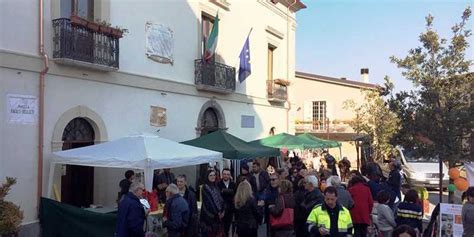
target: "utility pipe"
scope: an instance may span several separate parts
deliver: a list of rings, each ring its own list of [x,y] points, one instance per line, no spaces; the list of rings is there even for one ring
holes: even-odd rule
[[[37,182],[37,204],[39,209],[40,200],[42,195],[43,183],[43,157],[44,135],[44,95],[45,79],[45,75],[49,69],[49,60],[48,56],[45,51],[44,42],[44,0],[39,0],[39,52],[43,59],[44,63],[44,68],[40,71],[39,82],[39,100],[38,139],[38,159]]]

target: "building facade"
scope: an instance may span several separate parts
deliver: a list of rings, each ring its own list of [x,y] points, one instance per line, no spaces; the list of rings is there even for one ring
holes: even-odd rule
[[[368,83],[368,69],[362,69],[362,82],[358,81],[348,80],[345,78],[336,78],[301,72],[295,72],[295,79],[291,85],[292,94],[291,101],[292,105],[295,109],[293,114],[295,130],[296,134],[306,133],[310,133],[322,139],[336,140],[342,142],[342,157],[346,156],[352,162],[352,167],[356,167],[356,162],[357,154],[354,139],[358,136],[350,126],[349,123],[355,116],[352,110],[346,107],[346,101],[352,101],[357,105],[364,103],[364,91],[371,90],[376,90],[376,85]],[[339,152],[335,147],[329,150],[336,158],[341,158]]]
[[[37,182],[42,183],[42,195],[46,196],[50,160],[52,152],[95,144],[138,133],[153,133],[175,141],[189,140],[219,128],[224,128],[229,132],[246,140],[252,140],[266,136],[273,126],[277,132],[291,132],[287,87],[294,80],[296,12],[305,7],[300,1],[270,0],[243,1],[237,0],[189,1],[183,0],[166,1],[70,0],[44,0],[44,13],[41,17],[38,0],[0,1],[0,95],[4,102],[0,104],[0,179],[10,176],[19,178],[8,199],[20,205],[25,214],[21,236],[31,236],[38,233]],[[118,183],[123,177],[123,170],[64,166],[53,179],[55,190],[64,201],[79,206],[86,206],[91,203],[114,204],[118,189]],[[44,79],[44,122],[37,116],[41,106],[40,73],[46,66],[39,52],[40,18],[44,24],[44,49],[49,58],[49,68]],[[241,83],[236,80],[240,63],[239,54],[250,31],[251,75]],[[216,15],[219,19],[218,43],[215,56],[204,63],[202,59],[212,27],[216,22]],[[107,27],[107,23],[128,29],[127,33],[120,39]],[[38,147],[43,139],[43,169],[38,173]],[[196,172],[195,167],[188,167],[175,172]],[[42,125],[44,134],[41,138],[37,138]],[[105,22],[96,28],[94,22]],[[77,198],[79,193],[88,194],[81,198]],[[73,20],[72,15],[81,17]]]

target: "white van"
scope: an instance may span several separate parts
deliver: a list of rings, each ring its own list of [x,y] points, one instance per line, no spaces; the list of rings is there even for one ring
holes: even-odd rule
[[[437,188],[439,187],[439,160],[436,158],[430,158],[416,157],[413,150],[408,150],[398,146],[397,149],[402,165],[402,174],[405,179],[410,181],[411,184],[416,187]],[[449,183],[448,169],[443,162],[443,187],[446,188]]]

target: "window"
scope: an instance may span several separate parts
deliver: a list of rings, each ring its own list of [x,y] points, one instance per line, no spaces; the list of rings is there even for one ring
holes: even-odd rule
[[[94,0],[60,0],[60,16],[64,18],[68,18],[72,15],[74,14],[83,18],[90,20],[94,20]]]
[[[211,33],[214,22],[214,18],[206,14],[202,14],[202,21],[201,30],[202,34],[201,49],[202,49],[201,56],[205,56],[204,55],[207,49],[206,47],[206,43],[210,34]]]
[[[277,47],[271,46],[273,45],[268,45],[268,57],[267,62],[268,60],[267,70],[268,76],[267,80],[273,80],[273,76],[274,56],[274,52],[276,48]]]
[[[312,108],[313,116],[313,129],[316,130],[324,130],[327,128],[326,113],[327,112],[326,107],[326,101],[313,101],[313,110]]]

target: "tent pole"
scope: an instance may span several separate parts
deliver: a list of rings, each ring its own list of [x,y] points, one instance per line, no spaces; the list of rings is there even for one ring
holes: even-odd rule
[[[50,165],[49,175],[48,184],[47,197],[50,198],[52,197],[52,191],[53,181],[55,170],[56,164],[55,162],[51,162]]]

